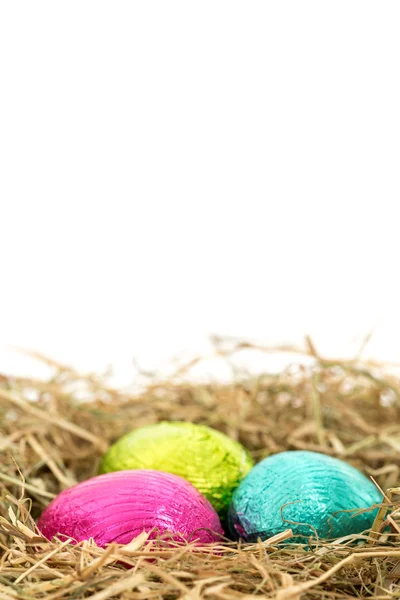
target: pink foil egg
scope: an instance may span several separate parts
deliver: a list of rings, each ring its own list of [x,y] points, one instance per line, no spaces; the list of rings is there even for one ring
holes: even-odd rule
[[[209,543],[221,540],[223,532],[218,516],[208,500],[201,495],[191,484],[179,476],[151,470],[130,470],[110,473],[94,477],[60,493],[48,506],[42,514],[38,522],[38,528],[47,539],[51,539],[58,534],[72,538],[77,542],[91,538],[101,547],[113,542],[126,544],[144,531],[151,531],[149,538],[154,539],[157,535],[169,532],[175,540],[197,541],[201,543]]]

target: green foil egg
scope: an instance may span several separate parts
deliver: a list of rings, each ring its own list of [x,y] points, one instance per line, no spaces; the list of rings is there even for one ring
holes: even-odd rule
[[[193,424],[188,422],[163,422],[139,428],[124,436],[111,446],[101,462],[100,473],[133,469],[153,469],[179,475],[193,484],[211,503],[220,514],[226,513],[234,490],[253,465],[252,459],[242,445],[220,432],[206,426]]]
[[[374,484],[358,470],[343,461],[319,453],[307,451],[287,451],[268,457],[256,465],[244,479],[234,493],[228,514],[228,523],[231,534],[236,538],[240,537],[249,542],[268,538],[291,528],[296,538],[288,541],[305,542],[311,537],[330,539],[363,532],[372,526],[377,510],[359,512],[382,502],[382,496]]]

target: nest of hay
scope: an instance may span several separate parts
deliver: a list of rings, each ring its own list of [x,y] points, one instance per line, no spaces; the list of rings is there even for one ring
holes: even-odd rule
[[[400,380],[388,366],[357,359],[346,361],[321,359],[310,342],[306,350],[308,365],[287,368],[281,373],[242,378],[228,384],[217,383],[197,384],[184,381],[181,372],[167,381],[150,381],[141,393],[130,394],[114,389],[97,377],[81,376],[72,370],[50,362],[55,374],[47,382],[0,376],[0,490],[0,599],[81,599],[200,599],[219,600],[265,598],[284,600],[303,598],[391,598],[400,596],[400,519],[397,523],[400,461]],[[330,542],[320,540],[312,549],[290,542],[290,530],[282,536],[287,538],[285,545],[276,539],[250,544],[227,542],[201,550],[190,544],[172,546],[163,540],[146,543],[147,537],[144,533],[127,546],[111,545],[102,550],[89,541],[73,546],[68,540],[48,542],[40,537],[34,521],[51,499],[62,490],[97,473],[100,458],[110,443],[132,428],[161,420],[187,420],[215,427],[243,443],[257,461],[270,454],[289,449],[308,449],[323,452],[347,461],[373,478],[385,493],[385,501],[369,534]],[[227,359],[249,345],[240,343],[228,348],[219,346],[216,351]]]

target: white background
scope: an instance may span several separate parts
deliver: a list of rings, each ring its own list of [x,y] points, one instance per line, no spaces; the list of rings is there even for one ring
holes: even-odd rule
[[[174,355],[206,352],[209,333],[249,337],[266,343],[299,342],[307,332],[326,354],[354,353],[364,336],[374,328],[368,354],[400,361],[399,227],[400,103],[400,5],[397,1],[273,2],[258,1],[144,2],[53,1],[1,2],[0,17],[0,171],[0,371],[41,374],[40,367],[9,349],[10,344],[37,350],[84,370],[101,370],[111,362],[122,380],[131,378],[133,355],[146,367],[156,367]]]

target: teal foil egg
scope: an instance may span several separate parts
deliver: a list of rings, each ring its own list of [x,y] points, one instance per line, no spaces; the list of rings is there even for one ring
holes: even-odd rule
[[[357,514],[358,510],[368,508],[382,501],[382,497],[375,485],[365,476],[355,468],[340,460],[319,453],[307,451],[287,451],[268,457],[256,465],[243,480],[233,495],[228,514],[228,524],[232,536],[251,542],[258,538],[265,539],[291,528],[296,538],[291,541],[304,542],[311,537],[330,539],[359,533],[372,527],[377,509]]]

